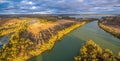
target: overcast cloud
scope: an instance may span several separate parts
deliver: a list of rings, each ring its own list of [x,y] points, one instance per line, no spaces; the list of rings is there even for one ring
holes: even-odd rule
[[[26,14],[24,13],[28,14],[27,13],[44,14],[120,14],[120,0],[0,0],[0,14],[8,14],[21,13]]]

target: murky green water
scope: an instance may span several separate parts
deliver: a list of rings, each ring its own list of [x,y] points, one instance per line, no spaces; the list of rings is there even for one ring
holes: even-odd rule
[[[53,49],[42,54],[36,57],[35,57],[28,61],[74,61],[74,56],[77,56],[79,54],[79,50],[80,48],[86,40],[92,39],[93,40],[103,48],[108,48],[112,50],[114,54],[117,54],[118,51],[120,51],[120,39],[118,39],[115,37],[114,37],[110,34],[104,31],[98,27],[97,22],[98,21],[94,21],[94,22],[89,23],[84,26],[77,29],[70,33],[64,37],[59,41],[56,43]]]

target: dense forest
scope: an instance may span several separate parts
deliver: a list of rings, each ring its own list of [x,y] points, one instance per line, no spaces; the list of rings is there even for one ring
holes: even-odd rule
[[[99,45],[94,42],[92,41],[94,40],[90,40],[86,41],[86,42],[82,47],[81,49],[80,47],[80,55],[75,57],[74,56],[75,61],[120,61],[120,53],[119,51],[118,56],[115,56],[110,49],[102,49]]]

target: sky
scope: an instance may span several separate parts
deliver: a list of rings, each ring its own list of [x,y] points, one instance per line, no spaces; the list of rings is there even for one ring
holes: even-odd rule
[[[0,0],[0,14],[120,14],[120,0]]]

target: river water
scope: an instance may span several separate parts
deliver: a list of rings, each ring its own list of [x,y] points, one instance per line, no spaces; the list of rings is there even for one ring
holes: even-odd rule
[[[74,56],[80,55],[79,54],[79,50],[86,40],[92,39],[93,40],[103,48],[108,48],[112,50],[115,55],[117,55],[118,51],[120,51],[120,39],[118,39],[110,34],[106,32],[100,28],[99,27],[97,23],[99,21],[94,21],[92,22],[91,22],[81,27],[80,27],[77,29],[73,31],[67,35],[65,36],[59,41],[55,44],[53,49],[49,51],[47,51],[44,53],[29,60],[30,61],[74,61]]]

